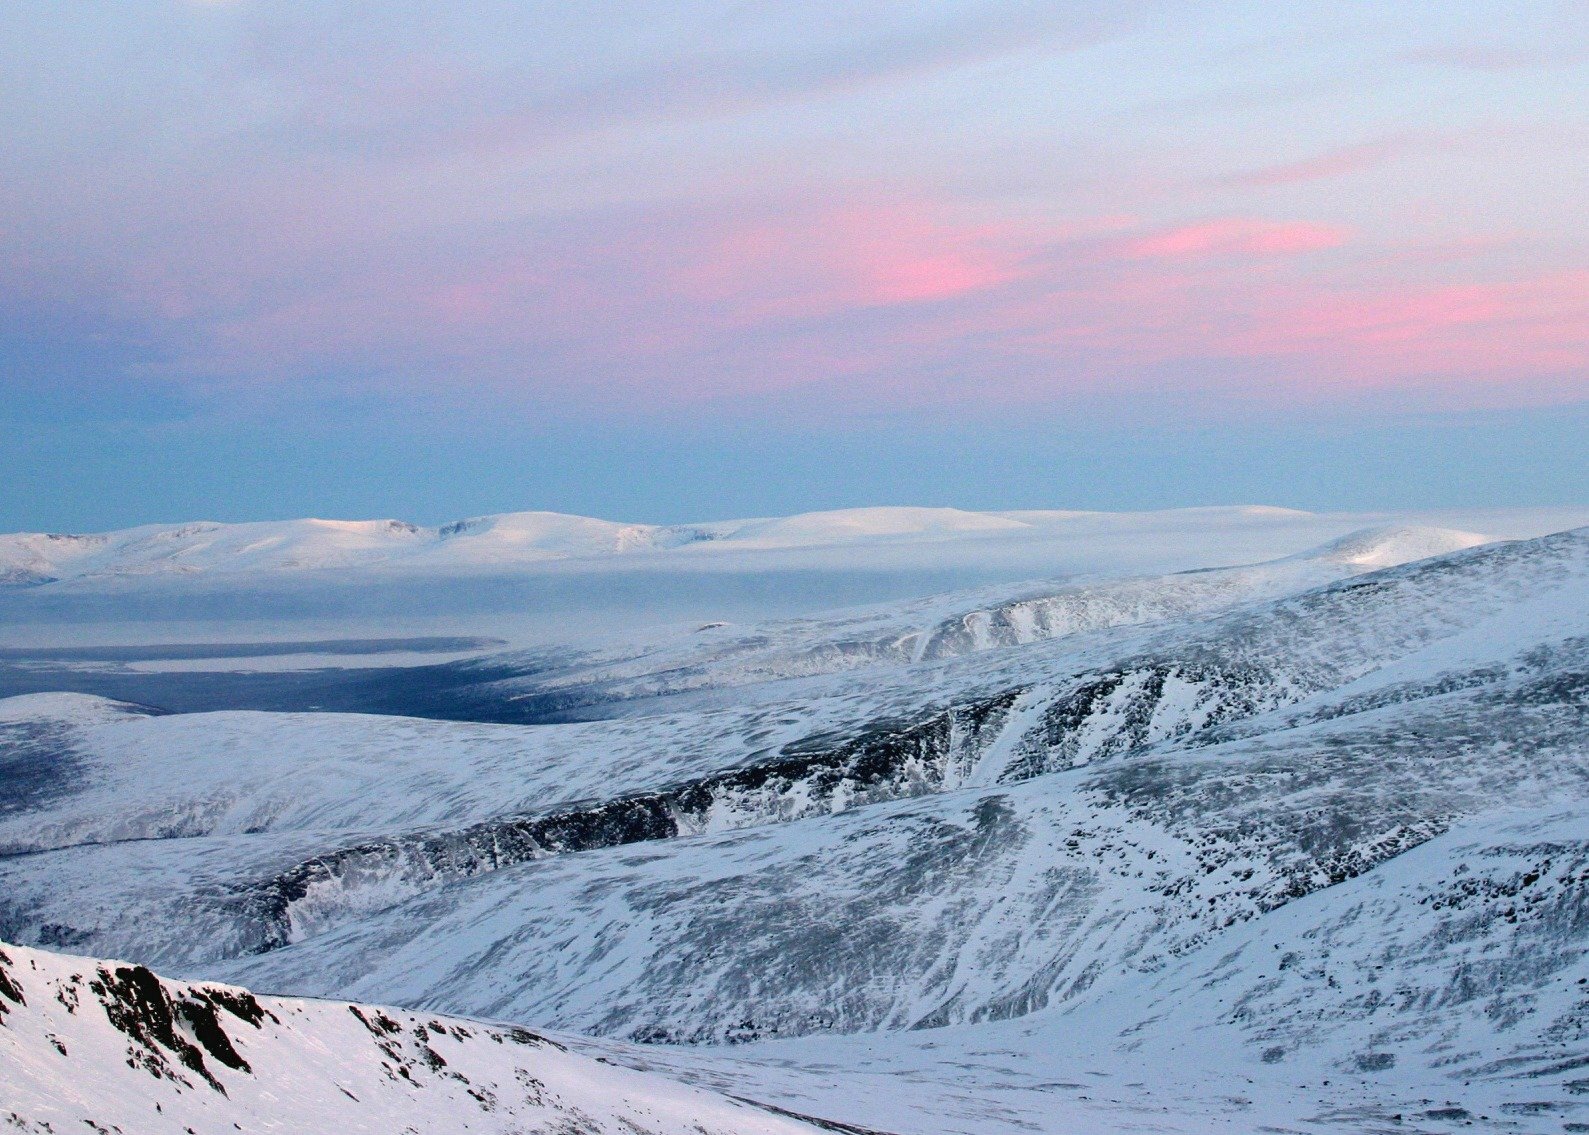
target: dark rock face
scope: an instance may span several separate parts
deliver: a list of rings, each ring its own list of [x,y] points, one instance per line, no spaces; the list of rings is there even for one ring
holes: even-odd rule
[[[10,957],[0,949],[0,1025],[3,1025],[6,1014],[9,1010],[6,1000],[16,1005],[25,1005],[25,999],[21,986],[8,972],[12,964]]]
[[[1015,759],[1000,778],[1007,784],[1048,772],[1126,755],[1166,742],[1194,743],[1200,734],[1221,723],[1256,715],[1295,699],[1301,692],[1290,688],[1275,667],[1213,659],[1180,660],[1147,658],[1101,673],[1084,676],[1050,703],[1038,728],[1021,740]]]
[[[128,1065],[146,1069],[152,1076],[188,1083],[171,1063],[172,1058],[224,1096],[225,1088],[206,1064],[205,1056],[234,1071],[251,1072],[249,1064],[237,1053],[218,1015],[218,1010],[258,1028],[267,1013],[251,995],[238,991],[219,991],[195,987],[186,995],[174,1000],[161,980],[143,966],[122,966],[113,970],[103,966],[88,983],[113,1026],[129,1038]],[[197,1045],[187,1039],[179,1024],[196,1037]]]

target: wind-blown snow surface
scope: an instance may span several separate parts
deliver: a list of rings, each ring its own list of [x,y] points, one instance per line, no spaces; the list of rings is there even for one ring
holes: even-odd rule
[[[657,1067],[794,1110],[894,1131],[1293,1129],[1315,1120],[1347,1130],[1560,1129],[1589,1121],[1589,914],[1589,529],[1479,547],[1465,534],[1401,529],[1348,536],[1313,552],[1243,569],[938,599],[763,628],[722,628],[546,673],[493,678],[501,697],[576,698],[600,720],[530,727],[335,714],[161,713],[78,694],[0,701],[0,935],[298,995],[343,997],[587,1033],[611,1059]]]
[[[80,1130],[135,1132],[173,1131],[434,1132],[564,1132],[673,1135],[798,1135],[819,1129],[796,1118],[577,1055],[555,1041],[523,1030],[365,1006],[263,997],[233,987],[165,981],[141,966],[62,956],[0,944],[0,1126],[33,1135]]]

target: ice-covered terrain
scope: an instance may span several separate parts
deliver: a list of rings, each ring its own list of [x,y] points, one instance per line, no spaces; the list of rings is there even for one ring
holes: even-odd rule
[[[0,937],[293,996],[340,998],[557,1030],[575,1048],[808,1115],[890,1132],[1376,1130],[1589,1130],[1589,585],[1589,527],[1499,542],[1466,527],[1397,524],[1344,531],[1245,565],[1215,555],[1206,570],[989,584],[939,595],[742,625],[649,627],[572,647],[487,653],[410,671],[371,712],[168,712],[156,695],[128,702],[59,691],[0,700]],[[811,528],[765,522],[756,538],[798,544]],[[956,515],[956,540],[1004,539],[984,533]],[[856,548],[917,537],[857,535]],[[1492,514],[1491,533],[1527,525]],[[149,669],[140,692],[175,676]]]

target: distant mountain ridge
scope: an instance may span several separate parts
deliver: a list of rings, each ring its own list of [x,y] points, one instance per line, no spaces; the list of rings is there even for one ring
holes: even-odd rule
[[[1310,518],[1312,514],[1263,506],[1237,506],[1138,513],[1059,511],[974,512],[957,509],[901,506],[847,509],[771,517],[666,525],[620,522],[539,510],[479,516],[428,528],[395,519],[353,521],[318,519],[233,523],[199,521],[88,534],[28,532],[0,535],[0,586],[37,586],[65,580],[350,569],[475,569],[710,547],[736,551],[761,551],[884,543],[1000,538],[1031,539],[1084,537],[1095,528],[1115,534],[1136,524],[1151,530],[1181,522],[1246,525]]]

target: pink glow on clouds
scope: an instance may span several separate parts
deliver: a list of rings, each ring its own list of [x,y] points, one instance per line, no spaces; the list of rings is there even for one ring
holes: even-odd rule
[[[752,321],[774,318],[808,318],[843,310],[946,300],[982,291],[1014,279],[1020,272],[1019,255],[1000,239],[1006,235],[993,226],[953,224],[920,204],[853,206],[735,222],[707,240],[669,282],[686,294],[710,303],[735,308]]]
[[[1187,399],[1261,387],[1279,403],[1452,383],[1520,400],[1537,385],[1589,393],[1589,237],[1574,154],[1585,139],[1567,66],[1585,58],[1564,5],[1537,20],[1375,5],[1319,37],[1315,17],[1277,23],[1274,60],[1299,63],[1289,76],[1259,65],[1247,21],[1189,21],[1181,58],[1167,64],[1152,6],[991,5],[950,12],[754,9],[728,22],[713,7],[681,9],[661,24],[617,12],[504,4],[489,14],[423,5],[389,19],[376,7],[232,5],[200,35],[179,21],[145,21],[168,49],[115,53],[116,21],[20,21],[20,109],[16,176],[0,179],[0,318],[60,334],[63,366],[83,383],[163,384],[267,400],[292,390],[496,399],[534,409],[669,411],[683,404],[925,406],[1061,403],[1116,388]],[[1121,50],[1105,86],[1088,58],[1071,74],[1080,98],[1053,98],[1071,47],[1147,33],[1154,51]],[[58,84],[83,58],[105,63],[95,99],[62,99]],[[1346,194],[1331,180],[1388,164],[1369,191]]]
[[[1383,163],[1410,148],[1412,141],[1406,138],[1394,138],[1343,147],[1303,160],[1272,166],[1230,179],[1236,184],[1260,188],[1292,185],[1344,175]]]
[[[269,267],[267,278],[249,279],[250,258],[239,256],[228,280],[204,276],[200,293],[233,297],[224,312],[172,305],[193,277],[176,261],[140,276],[151,320],[175,316],[192,337],[183,353],[192,372],[229,373],[235,382],[290,382],[302,374],[364,373],[391,389],[466,390],[554,405],[574,389],[588,407],[668,407],[698,401],[784,399],[809,391],[856,407],[972,399],[985,406],[1054,402],[1145,382],[1219,384],[1219,359],[1270,375],[1268,398],[1306,400],[1432,378],[1500,389],[1589,366],[1589,276],[1539,272],[1500,282],[1399,281],[1380,249],[1360,257],[1351,232],[1313,221],[1225,217],[1157,227],[1129,217],[992,220],[923,198],[890,202],[789,203],[753,210],[707,209],[594,216],[559,229],[519,231],[490,246],[365,247],[343,272],[304,281]],[[1473,272],[1460,258],[1417,267],[1420,277]]]
[[[1306,222],[1279,222],[1257,219],[1225,218],[1177,227],[1126,242],[1122,250],[1126,256],[1139,259],[1184,259],[1227,256],[1290,256],[1340,247],[1350,234],[1343,228]]]
[[[1051,296],[1047,307],[1028,311],[1029,346],[1038,357],[1062,358],[1075,351],[1103,361],[1114,374],[1192,359],[1226,359],[1261,364],[1279,378],[1269,397],[1308,400],[1373,388],[1388,389],[1413,379],[1498,391],[1545,377],[1584,390],[1583,370],[1589,363],[1589,272],[1554,273],[1489,284],[1346,288],[1305,277],[1116,273],[1101,285]]]
[[[1589,272],[1561,272],[1496,283],[1453,285],[1308,298],[1273,311],[1264,323],[1231,344],[1250,356],[1313,351],[1327,358],[1334,352],[1352,359],[1357,381],[1380,382],[1427,373],[1517,375],[1535,371],[1568,371],[1589,364]]]

